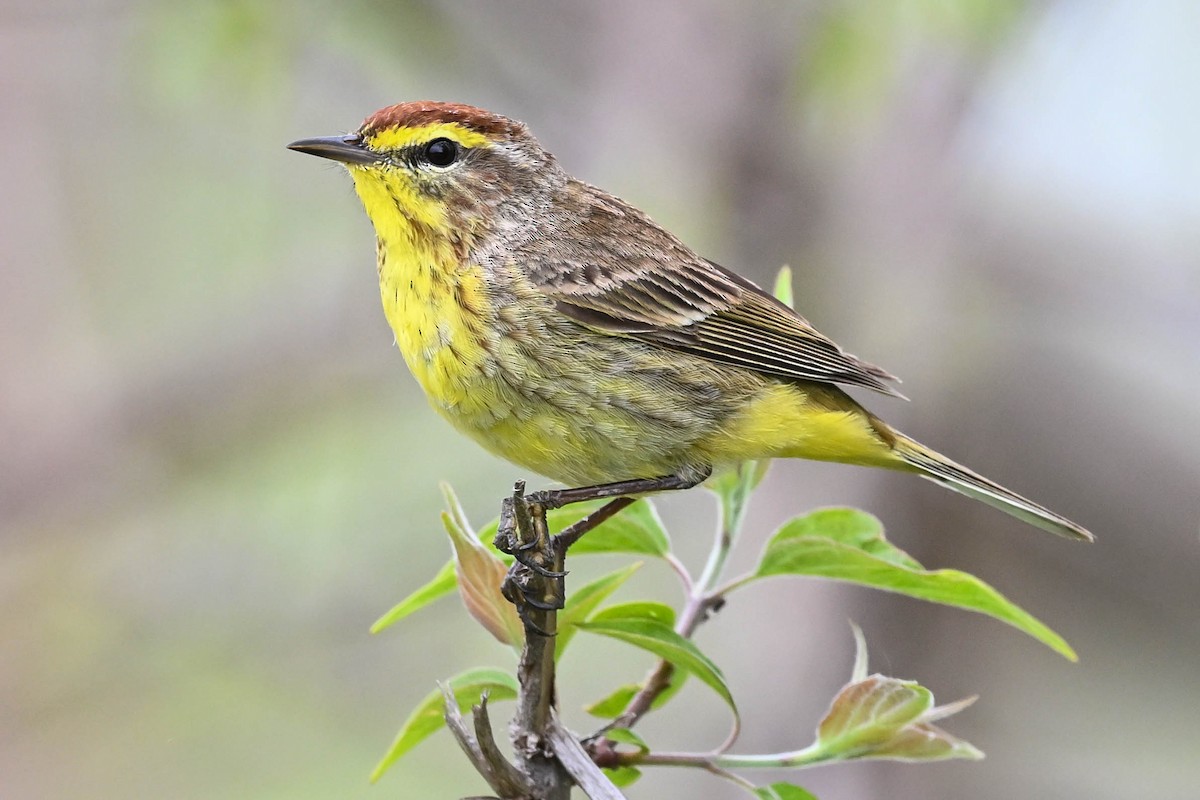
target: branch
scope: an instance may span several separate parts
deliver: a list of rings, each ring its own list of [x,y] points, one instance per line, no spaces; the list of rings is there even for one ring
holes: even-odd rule
[[[515,797],[528,794],[530,788],[524,777],[505,757],[500,751],[495,741],[487,708],[487,696],[486,693],[472,710],[476,741],[483,756],[491,766],[497,780],[493,787],[503,797]]]
[[[756,462],[747,462],[739,467],[733,484],[717,490],[721,512],[714,543],[702,575],[695,582],[685,581],[686,602],[674,630],[685,638],[690,638],[698,626],[708,618],[710,611],[717,610],[724,604],[727,587],[714,589],[721,577],[728,556],[740,532],[748,497],[763,468]],[[651,709],[654,702],[670,685],[676,671],[674,665],[662,659],[643,682],[642,688],[632,700],[621,715],[590,738],[597,739],[606,731],[616,727],[630,728]],[[722,749],[731,745],[737,733],[736,729]]]
[[[553,580],[518,562],[509,576],[515,586],[509,595],[518,605],[524,627],[525,640],[516,674],[520,687],[516,713],[510,728],[520,770],[532,786],[532,796],[538,800],[568,800],[573,780],[546,746],[555,700],[554,636],[557,632],[557,611],[553,606],[556,589]],[[523,495],[524,483],[518,482],[501,515],[501,531],[505,523],[505,511],[510,510],[526,560],[553,572],[563,572],[564,558],[562,551],[553,547],[543,507],[528,505]]]
[[[595,763],[587,751],[574,735],[564,727],[555,713],[551,719],[548,735],[551,746],[555,754],[576,783],[591,800],[626,800],[623,796]]]
[[[486,698],[475,709],[475,737],[469,732],[456,707],[446,709],[446,722],[477,770],[504,800],[568,800],[572,786],[579,785],[592,800],[623,800],[623,796],[595,764],[593,755],[556,717],[554,638],[557,634],[557,610],[562,604],[562,584],[566,548],[582,533],[632,501],[620,496],[555,538],[550,535],[540,495],[525,497],[523,482],[518,482],[502,507],[495,543],[518,557],[504,582],[504,596],[517,606],[524,630],[524,642],[517,671],[519,687],[516,714],[509,728],[518,762],[512,766],[496,747],[487,717]],[[716,539],[701,579],[694,582],[678,561],[671,562],[683,579],[687,598],[675,631],[688,639],[713,610],[725,602],[722,593],[713,591],[739,531],[750,486],[749,473],[739,471],[736,483],[719,492],[723,509]],[[595,739],[614,726],[631,727],[670,685],[676,668],[664,659],[659,663],[622,715],[591,739]],[[717,763],[694,764],[735,780]],[[737,734],[737,726],[721,750],[731,744]]]
[[[458,708],[458,704],[449,686],[442,685],[444,701],[444,717],[448,728],[472,764],[492,789],[503,799],[527,797],[531,787],[522,774],[500,754],[493,737],[487,710],[487,697],[486,692],[478,705],[473,708],[475,736],[471,734]]]
[[[479,729],[487,729],[485,704],[476,715],[478,744],[467,754],[486,779],[489,773],[479,767],[481,760],[493,776],[488,782],[506,800],[569,800],[572,786],[578,785],[593,800],[624,800],[623,796],[592,761],[576,737],[560,724],[555,711],[555,638],[557,631],[557,608],[561,606],[565,556],[574,528],[551,538],[543,506],[524,497],[524,482],[518,482],[503,505],[497,539],[511,540],[518,559],[505,581],[504,595],[517,606],[524,629],[524,643],[517,671],[519,687],[517,711],[509,729],[518,761],[514,768],[499,753],[492,741],[489,747]],[[619,497],[576,525],[580,534],[628,504]],[[503,790],[492,780],[505,777],[509,778]],[[513,781],[507,770],[515,773],[520,780]],[[504,767],[491,763],[498,756]]]
[[[771,754],[753,755],[728,755],[709,753],[672,753],[668,752],[620,754],[618,763],[629,766],[641,766],[646,765],[700,767],[711,771],[735,768],[802,768],[829,760],[829,756],[818,748],[811,746],[802,750]]]

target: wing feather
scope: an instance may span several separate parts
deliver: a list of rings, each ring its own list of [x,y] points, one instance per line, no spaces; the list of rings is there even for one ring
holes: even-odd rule
[[[555,303],[557,311],[592,329],[780,377],[866,387],[889,395],[902,396],[888,383],[898,380],[887,372],[848,353],[808,324],[807,320],[751,282],[699,256],[632,207],[585,184],[574,183],[572,205],[590,210],[581,218],[555,220],[561,229],[555,250],[545,246],[543,237],[519,256],[532,282]]]

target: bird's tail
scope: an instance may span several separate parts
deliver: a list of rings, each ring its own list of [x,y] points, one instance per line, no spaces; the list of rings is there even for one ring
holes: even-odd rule
[[[897,432],[894,452],[912,469],[923,477],[962,494],[985,503],[1027,523],[1054,534],[1076,540],[1093,541],[1092,534],[1077,524],[1009,490],[907,437]]]

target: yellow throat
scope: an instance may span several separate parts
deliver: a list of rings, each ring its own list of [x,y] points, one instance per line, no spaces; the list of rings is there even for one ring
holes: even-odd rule
[[[376,230],[378,278],[384,312],[408,366],[436,408],[443,413],[467,401],[467,392],[485,354],[480,343],[485,302],[481,270],[475,265],[458,261],[443,208],[418,194],[403,177],[367,167],[350,166],[356,190]]]

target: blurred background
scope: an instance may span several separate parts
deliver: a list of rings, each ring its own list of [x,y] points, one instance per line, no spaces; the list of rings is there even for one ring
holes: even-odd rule
[[[1077,665],[994,620],[849,586],[796,579],[747,589],[698,638],[727,675],[745,716],[741,752],[799,748],[852,668],[851,618],[866,629],[874,669],[924,682],[943,702],[978,693],[981,701],[946,725],[988,753],[983,763],[842,765],[790,776],[824,798],[1195,798],[1200,675],[1200,404],[1200,49],[1200,8],[1194,2],[919,0],[777,2],[378,2],[5,0],[0,15],[0,603],[0,795],[6,798],[457,798],[486,790],[446,734],[438,735],[370,788],[366,777],[410,708],[441,679],[478,663],[509,667],[515,660],[448,599],[374,638],[369,623],[437,570],[449,553],[438,520],[438,480],[452,480],[477,525],[522,472],[459,438],[429,410],[397,353],[378,304],[372,233],[342,169],[283,149],[296,138],[347,132],[376,107],[420,97],[470,102],[524,120],[570,171],[635,203],[709,257],[763,283],[790,263],[800,312],[850,350],[901,375],[911,403],[859,396],[903,430],[1093,529],[1095,546],[1070,545],[916,479],[827,464],[777,463],[756,499],[733,571],[747,568],[776,524],[814,506],[854,503],[882,517],[894,541],[927,565],[975,572],[1062,633],[1081,654]],[[651,657],[581,636],[565,659],[559,683],[569,725],[592,728],[580,706],[645,673]],[[728,714],[706,688],[693,686],[642,732],[664,750],[708,749],[724,738]],[[698,571],[709,543],[713,501],[700,490],[660,501],[681,557]],[[709,776],[658,770],[628,791],[631,798],[736,798],[738,790]],[[678,600],[668,569],[649,563],[621,596]],[[626,562],[615,558],[575,564],[578,581]]]

